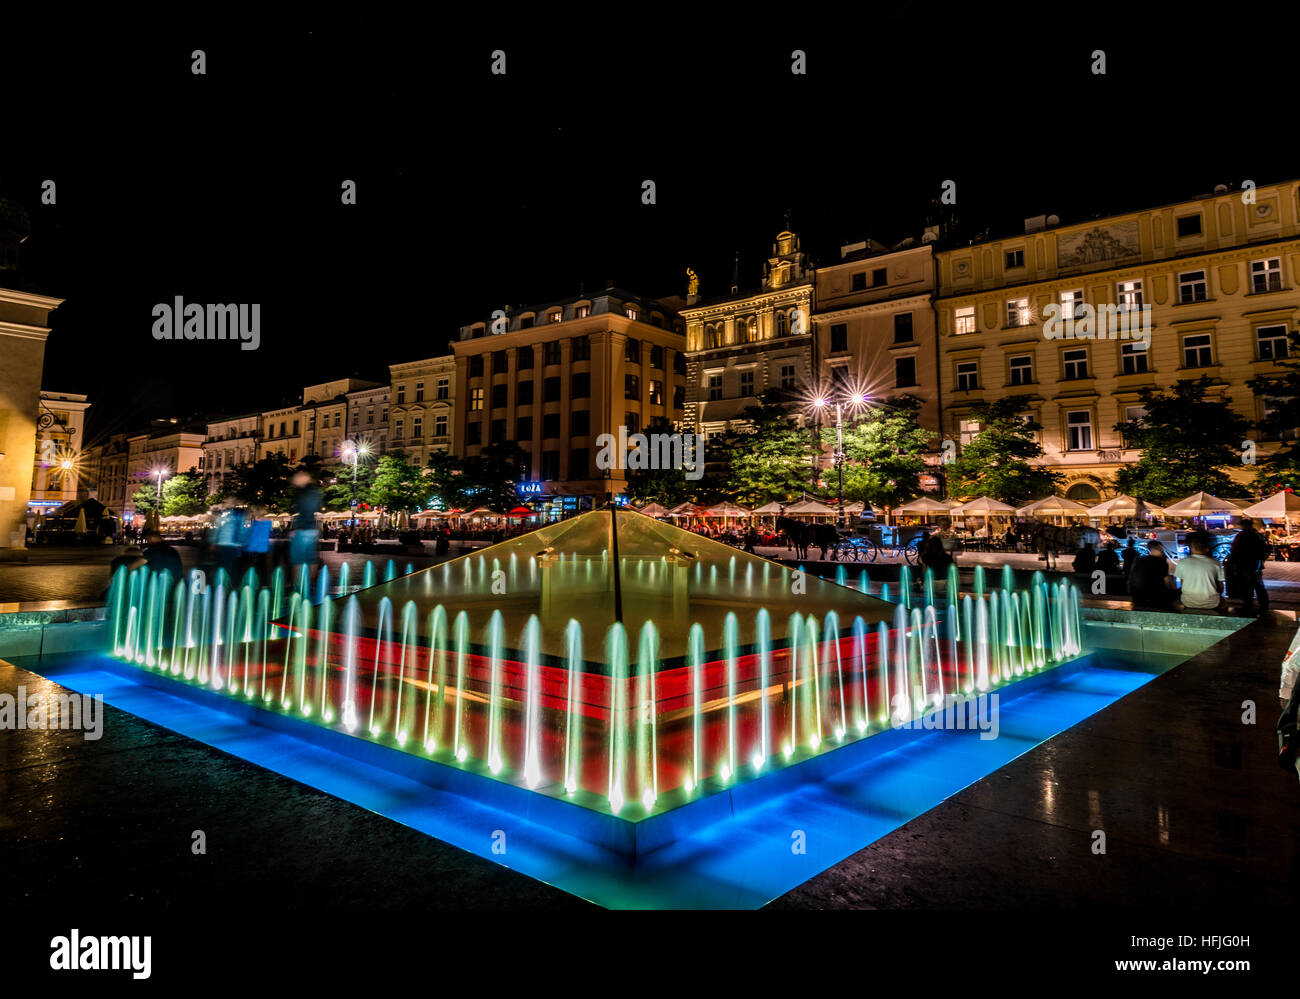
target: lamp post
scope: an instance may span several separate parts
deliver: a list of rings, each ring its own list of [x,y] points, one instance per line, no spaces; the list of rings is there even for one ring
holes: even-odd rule
[[[152,475],[157,479],[157,507],[160,514],[162,499],[162,482],[165,477],[168,477],[169,473],[165,468],[160,467],[153,470]]]
[[[866,403],[867,397],[861,393],[854,393],[845,399],[836,398],[833,402],[822,395],[814,399],[814,406],[820,411],[833,404],[835,412],[836,446],[833,452],[833,460],[838,472],[838,495],[837,524],[847,526],[847,520],[844,510],[843,481],[843,468],[846,458],[843,445],[843,428],[842,415],[843,407],[846,402],[856,408]]]
[[[342,441],[340,454],[344,461],[350,461],[353,466],[353,472],[350,509],[352,523],[355,524],[358,504],[357,497],[357,479],[359,460],[368,453],[368,444],[350,439]]]

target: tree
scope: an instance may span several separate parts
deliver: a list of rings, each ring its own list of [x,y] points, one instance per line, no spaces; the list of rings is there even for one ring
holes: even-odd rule
[[[205,512],[210,506],[203,477],[198,474],[196,469],[192,468],[188,471],[174,476],[164,482],[162,513],[166,516],[193,516]]]
[[[701,493],[711,488],[727,499],[753,507],[772,501],[785,501],[793,499],[808,488],[814,463],[814,450],[808,431],[799,427],[787,404],[775,393],[769,392],[743,412],[743,419],[750,424],[746,428],[708,437],[705,458],[710,466],[717,462],[718,474]]]
[[[462,506],[485,506],[504,513],[518,504],[518,485],[522,478],[527,456],[513,440],[490,444],[482,448],[479,455],[464,459],[459,492]]]
[[[844,500],[894,507],[920,493],[920,476],[926,467],[923,455],[931,446],[933,433],[919,426],[920,402],[905,395],[886,406],[873,406],[844,426],[843,439],[846,462],[844,469]],[[833,450],[836,444],[836,432],[833,426],[822,430],[822,445]],[[837,471],[832,465],[825,473],[829,485],[838,487]]]
[[[1003,502],[1020,505],[1053,493],[1060,487],[1060,476],[1039,465],[1032,464],[1032,460],[1042,458],[1043,450],[1033,435],[1043,428],[1037,423],[1020,415],[1029,408],[1028,396],[1013,396],[972,406],[971,417],[978,422],[980,430],[964,448],[958,460],[945,467],[949,495],[970,499],[984,494]]]
[[[220,495],[224,499],[233,499],[244,505],[269,512],[286,512],[292,503],[292,488],[289,483],[293,469],[284,453],[276,452],[255,462],[238,465],[225,477]]]
[[[671,508],[688,501],[696,501],[704,481],[702,473],[693,479],[687,477],[687,468],[639,468],[626,470],[627,491],[630,501],[638,505],[655,502]],[[670,422],[660,416],[642,431],[649,436],[656,434],[672,435],[676,433]],[[700,454],[695,457],[702,462],[705,455]]]
[[[376,466],[369,494],[371,504],[382,507],[391,512],[416,511],[423,509],[429,499],[430,483],[420,468],[408,462],[404,453],[399,451],[382,455]]]
[[[1115,428],[1133,446],[1143,449],[1139,462],[1121,469],[1115,477],[1119,491],[1159,504],[1171,503],[1201,490],[1217,495],[1232,492],[1237,485],[1224,469],[1241,465],[1240,445],[1251,423],[1231,409],[1231,398],[1205,399],[1212,382],[1205,375],[1198,380],[1180,379],[1168,391],[1147,387],[1138,393],[1146,414],[1137,420],[1117,424]]]

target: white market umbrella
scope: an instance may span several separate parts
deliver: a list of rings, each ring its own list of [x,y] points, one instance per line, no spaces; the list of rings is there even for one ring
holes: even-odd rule
[[[1290,520],[1294,517],[1300,520],[1300,494],[1283,490],[1257,503],[1245,508],[1243,512],[1246,516],[1284,521],[1287,534],[1290,535]]]
[[[745,517],[749,516],[750,511],[736,504],[728,502],[723,502],[708,508],[703,511],[703,515],[709,517],[727,518],[728,517]]]
[[[1236,504],[1219,498],[1202,491],[1164,508],[1168,516],[1193,518],[1221,514],[1242,514],[1242,508]]]
[[[87,531],[87,525],[84,507],[78,511],[73,531],[77,534],[85,534]]]
[[[1054,495],[1030,503],[1016,509],[1017,516],[1050,517],[1080,516],[1089,514],[1088,508],[1083,504],[1064,497]]]
[[[957,506],[952,512],[967,515],[983,516],[1000,515],[1015,513],[1015,508],[1008,504],[998,501],[987,496],[983,496]]]
[[[673,517],[687,517],[698,516],[700,512],[698,507],[694,504],[690,503],[681,503],[668,512],[668,516]]]
[[[640,508],[637,512],[645,516],[656,518],[662,518],[668,515],[668,509],[662,505],[656,502],[651,502]]]
[[[786,507],[786,515],[798,517],[833,516],[835,512],[831,507],[814,500],[804,500]]]
[[[753,512],[757,515],[781,515],[783,508],[783,504],[773,501],[756,508]]]
[[[937,514],[943,516],[949,516],[953,511],[953,504],[923,496],[893,509],[893,514]]]
[[[1092,517],[1104,518],[1109,517],[1120,518],[1137,517],[1152,518],[1161,516],[1165,509],[1125,494],[1118,494],[1113,497],[1089,508],[1087,512]]]

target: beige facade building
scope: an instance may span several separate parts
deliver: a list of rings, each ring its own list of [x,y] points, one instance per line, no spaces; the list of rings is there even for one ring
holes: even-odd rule
[[[872,405],[888,405],[891,399],[907,394],[921,400],[920,424],[938,433],[940,408],[936,338],[933,307],[934,263],[930,245],[919,244],[892,251],[878,244],[865,242],[842,246],[840,262],[817,269],[813,345],[817,386],[828,400],[864,394]]]
[[[681,419],[685,429],[706,436],[745,425],[744,411],[766,390],[777,389],[812,400],[815,395],[812,362],[814,275],[796,234],[785,230],[777,235],[758,291],[741,292],[738,273],[733,276],[730,294],[713,300],[691,301],[680,313],[686,325],[686,397]]]
[[[173,475],[201,469],[203,464],[205,433],[183,429],[177,421],[167,421],[175,424],[174,429],[163,426],[156,427],[152,432],[135,435],[128,439],[124,511],[124,519],[131,519],[136,512],[132,497],[141,488],[147,486],[156,488],[160,479],[164,483]]]
[[[610,285],[603,293],[513,311],[497,320],[465,326],[453,346],[456,369],[454,392],[458,412],[453,428],[453,452],[460,457],[477,455],[485,444],[514,440],[525,451],[527,466],[522,494],[552,504],[552,511],[586,509],[625,489],[625,470],[620,467],[603,470],[596,467],[600,434],[635,433],[659,421],[679,424],[685,402],[685,340],[676,310],[681,300],[650,300]]]
[[[26,521],[33,480],[33,469],[38,456],[37,433],[37,414],[41,412],[41,383],[49,315],[64,300],[0,287],[0,415],[0,560],[26,558]],[[15,264],[17,246],[0,245],[0,284],[4,273]]]
[[[99,443],[86,448],[83,458],[84,475],[89,495],[105,505],[108,510],[119,517],[123,516],[127,498],[127,468],[131,434],[119,433],[108,436]]]
[[[346,399],[349,410],[349,424],[350,436],[369,447],[373,459],[384,454],[389,450],[390,430],[390,386],[385,384],[376,384],[348,392]]]
[[[1072,225],[1059,225],[1054,217],[1031,218],[1016,236],[936,253],[939,293],[936,303],[945,437],[961,444],[979,430],[969,414],[972,404],[1009,395],[1026,395],[1025,411],[1040,423],[1046,465],[1064,474],[1066,494],[1083,502],[1112,494],[1115,471],[1140,457],[1113,427],[1141,414],[1138,393],[1144,386],[1170,387],[1177,379],[1211,378],[1215,395],[1230,398],[1233,409],[1253,421],[1265,416],[1265,404],[1245,384],[1255,376],[1280,373],[1276,360],[1287,355],[1287,331],[1296,327],[1300,302],[1300,181],[1243,190],[1222,189],[1197,199]],[[1091,337],[1052,338],[1061,332],[1090,332],[1076,321],[1101,312]],[[1254,470],[1244,465],[1233,473],[1244,485]],[[1259,443],[1261,457],[1276,449],[1276,441]]]
[[[253,462],[256,456],[260,414],[254,413],[220,419],[208,423],[203,448],[203,469],[209,495],[219,493],[227,476],[239,465]]]
[[[292,464],[296,464],[304,455],[303,433],[304,419],[301,405],[290,405],[262,412],[259,418],[259,435],[256,455],[257,461],[278,453],[282,455]]]
[[[351,420],[349,394],[360,390],[384,388],[380,383],[354,378],[342,378],[305,387],[302,394],[302,404],[297,415],[301,428],[299,440],[292,443],[287,439],[280,441],[276,449],[289,456],[292,451],[297,454],[289,459],[294,463],[309,455],[317,455],[326,463],[338,462],[343,442],[356,432],[356,425]],[[268,425],[278,428],[285,415],[277,411],[276,416],[268,421]],[[364,425],[361,429],[363,439],[366,435]]]
[[[85,414],[90,405],[85,395],[44,391],[40,392],[40,409],[37,415],[37,448],[28,513],[33,520],[37,513],[48,512],[79,497],[85,472]]]
[[[450,452],[455,432],[456,410],[456,358],[453,353],[436,357],[390,365],[391,399],[389,426],[391,449],[404,452],[412,463],[422,467],[427,466],[431,454]]]

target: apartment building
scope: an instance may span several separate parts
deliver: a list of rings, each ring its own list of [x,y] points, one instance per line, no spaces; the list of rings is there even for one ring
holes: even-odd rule
[[[392,449],[403,451],[411,462],[421,467],[427,466],[431,454],[450,452],[455,428],[455,400],[456,360],[454,353],[431,358],[390,365],[390,395],[389,444]]]

